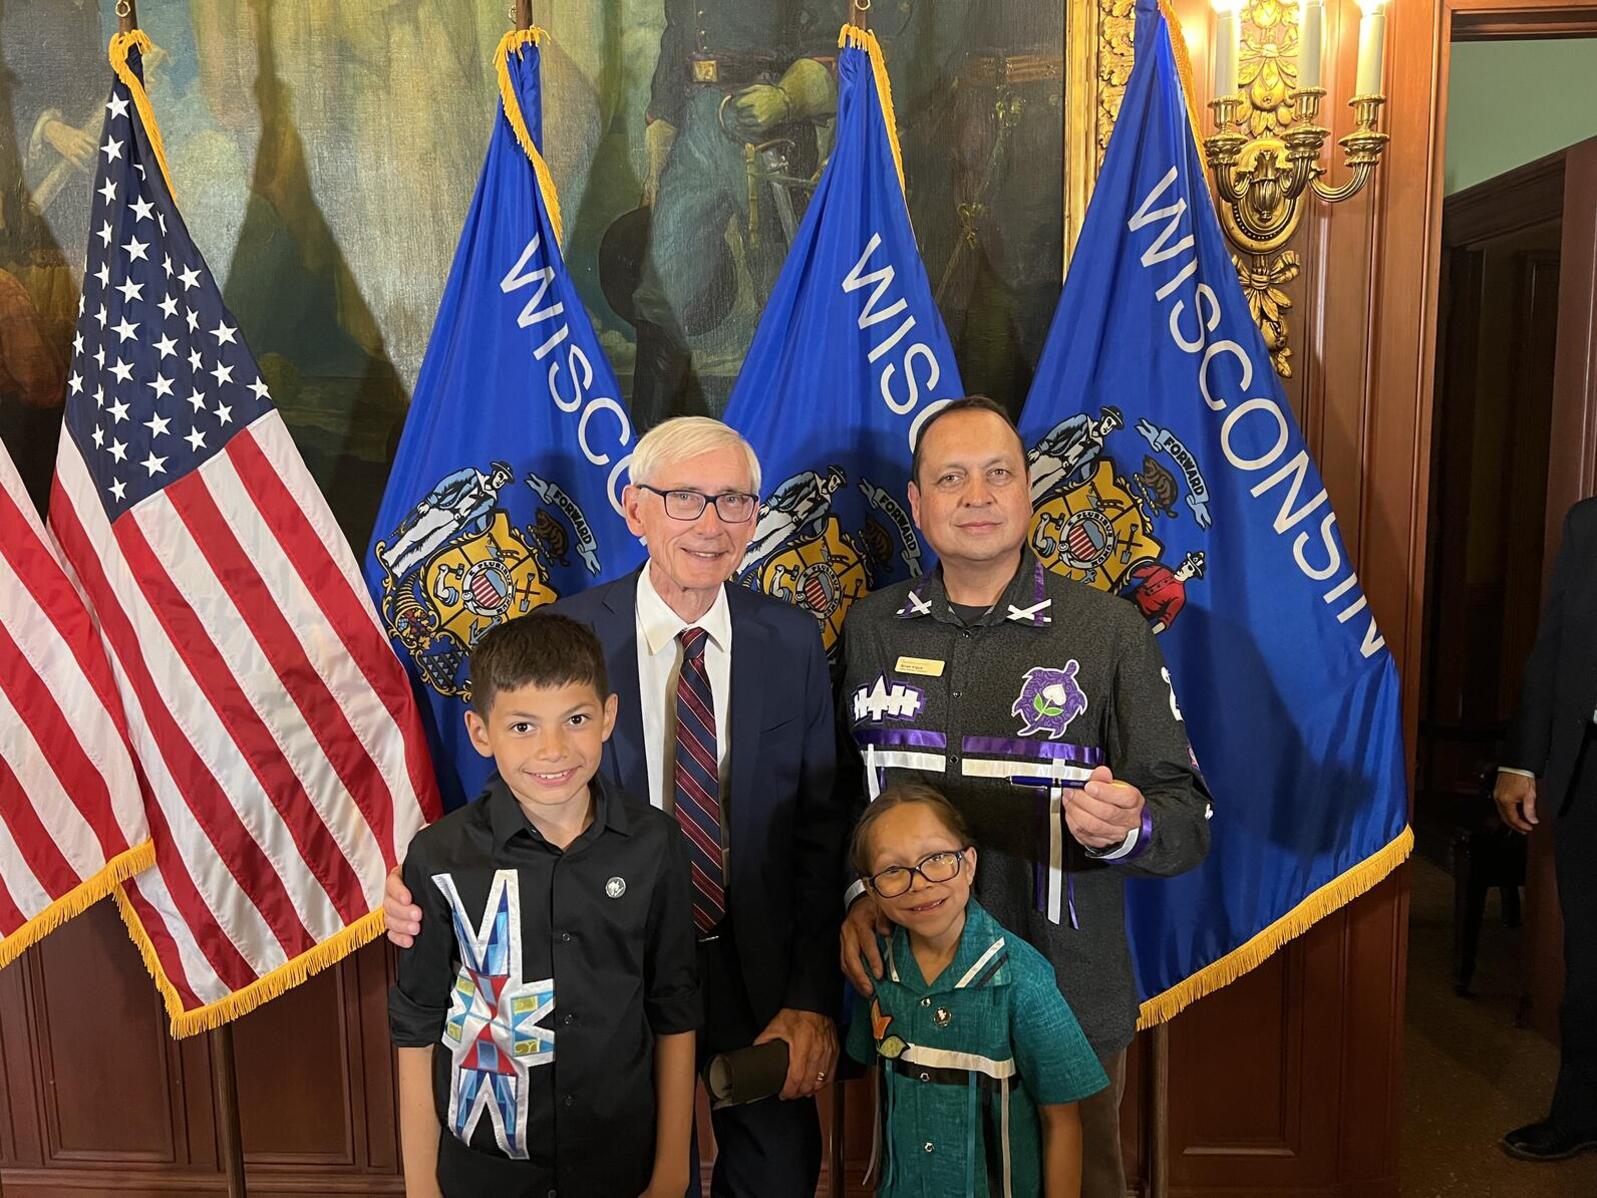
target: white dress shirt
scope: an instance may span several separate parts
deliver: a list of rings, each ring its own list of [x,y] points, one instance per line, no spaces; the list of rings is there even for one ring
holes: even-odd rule
[[[676,690],[684,653],[677,636],[687,627],[702,627],[707,634],[705,660],[714,706],[717,762],[722,806],[722,850],[728,846],[726,801],[730,775],[730,663],[732,628],[726,591],[723,585],[710,609],[698,620],[689,625],[668,606],[652,585],[649,566],[640,573],[636,599],[637,654],[642,724],[649,783],[649,802],[667,812],[674,810],[674,748],[676,741]],[[723,851],[723,869],[729,868],[729,860]]]

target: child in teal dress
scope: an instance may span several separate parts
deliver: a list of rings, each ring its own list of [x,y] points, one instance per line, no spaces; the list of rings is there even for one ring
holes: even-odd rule
[[[977,855],[959,813],[929,785],[907,783],[888,788],[867,809],[855,831],[851,858],[895,928],[883,957],[887,968],[866,1011],[858,1009],[847,1038],[850,1056],[876,1067],[877,1131],[872,1170],[879,1195],[885,1198],[1080,1198],[1081,1130],[1077,1103],[1107,1085],[1107,1078],[1058,988],[1054,969],[1033,947],[1001,926],[970,896]]]

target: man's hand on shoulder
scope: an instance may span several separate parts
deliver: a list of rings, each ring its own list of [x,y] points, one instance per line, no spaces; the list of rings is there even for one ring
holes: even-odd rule
[[[838,1056],[838,1043],[835,1025],[831,1019],[818,1013],[789,1008],[781,1009],[754,1042],[756,1046],[779,1038],[789,1045],[789,1067],[786,1081],[780,1095],[783,1100],[811,1096],[831,1080]]]
[[[412,946],[421,926],[422,910],[412,903],[412,896],[402,878],[401,867],[397,865],[386,876],[383,909],[386,923],[387,939],[399,948],[408,948]]]
[[[843,921],[840,933],[840,962],[842,970],[859,993],[868,996],[874,993],[874,980],[883,976],[884,966],[876,937],[890,934],[892,925],[881,912],[872,895],[865,892],[851,905]]]
[[[1065,804],[1065,823],[1072,836],[1080,843],[1093,850],[1111,849],[1121,845],[1132,830],[1139,827],[1146,800],[1139,789],[1127,783],[1116,781],[1108,767],[1099,766],[1092,773],[1080,792],[1070,795]]]

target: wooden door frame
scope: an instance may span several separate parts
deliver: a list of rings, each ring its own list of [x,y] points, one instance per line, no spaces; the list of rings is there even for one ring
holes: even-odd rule
[[[1438,132],[1438,148],[1433,157],[1430,192],[1431,268],[1428,274],[1427,374],[1434,379],[1445,185],[1445,142],[1452,45],[1458,42],[1597,36],[1597,5],[1559,0],[1443,0],[1439,13],[1438,82],[1433,126]],[[1560,296],[1560,368],[1554,380],[1554,426],[1569,422],[1580,427],[1580,437],[1556,438],[1549,464],[1545,572],[1550,570],[1564,514],[1577,499],[1597,492],[1597,373],[1590,364],[1597,361],[1597,344],[1592,325],[1597,313],[1597,297],[1590,286],[1581,288],[1578,269],[1565,269]],[[1561,257],[1567,265],[1597,262],[1597,232],[1566,223]],[[1559,167],[1566,197],[1577,187],[1597,188],[1597,154],[1587,154]],[[1427,382],[1422,401],[1425,434],[1420,441],[1424,458],[1420,478],[1426,494],[1420,528],[1427,539],[1433,387]],[[1425,596],[1423,584],[1411,592],[1410,629],[1422,631]],[[1562,352],[1567,345],[1584,344],[1584,354]],[[1530,172],[1547,160],[1517,169]],[[1412,642],[1417,659],[1420,637]]]

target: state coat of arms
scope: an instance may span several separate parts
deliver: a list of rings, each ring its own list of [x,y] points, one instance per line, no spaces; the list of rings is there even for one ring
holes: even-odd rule
[[[828,657],[835,656],[843,620],[853,602],[868,592],[897,555],[911,576],[921,573],[919,542],[906,511],[883,489],[862,478],[856,486],[870,511],[857,528],[848,528],[833,506],[848,483],[847,472],[834,464],[823,471],[805,471],[786,479],[761,506],[753,538],[738,571],[740,584],[806,608],[818,619]]]
[[[573,545],[590,574],[598,574],[599,562],[590,526],[575,502],[556,485],[531,473],[523,480],[539,503],[530,522],[518,525],[511,503],[514,472],[508,462],[494,461],[485,472],[470,465],[442,477],[373,551],[384,570],[381,616],[388,633],[410,654],[427,686],[445,696],[468,696],[467,659],[474,644],[498,622],[527,614],[559,597],[549,578],[553,563],[566,564]],[[566,517],[564,525],[549,509]]]
[[[1189,583],[1204,576],[1207,556],[1202,549],[1188,549],[1172,566],[1171,540],[1192,542],[1210,527],[1207,486],[1196,458],[1172,431],[1142,419],[1134,430],[1148,443],[1139,471],[1127,473],[1108,452],[1110,437],[1126,427],[1121,409],[1105,405],[1095,417],[1083,412],[1059,422],[1028,451],[1033,511],[1029,543],[1046,568],[1134,601],[1157,633],[1164,631],[1184,607]],[[1183,500],[1192,520],[1183,519]]]

